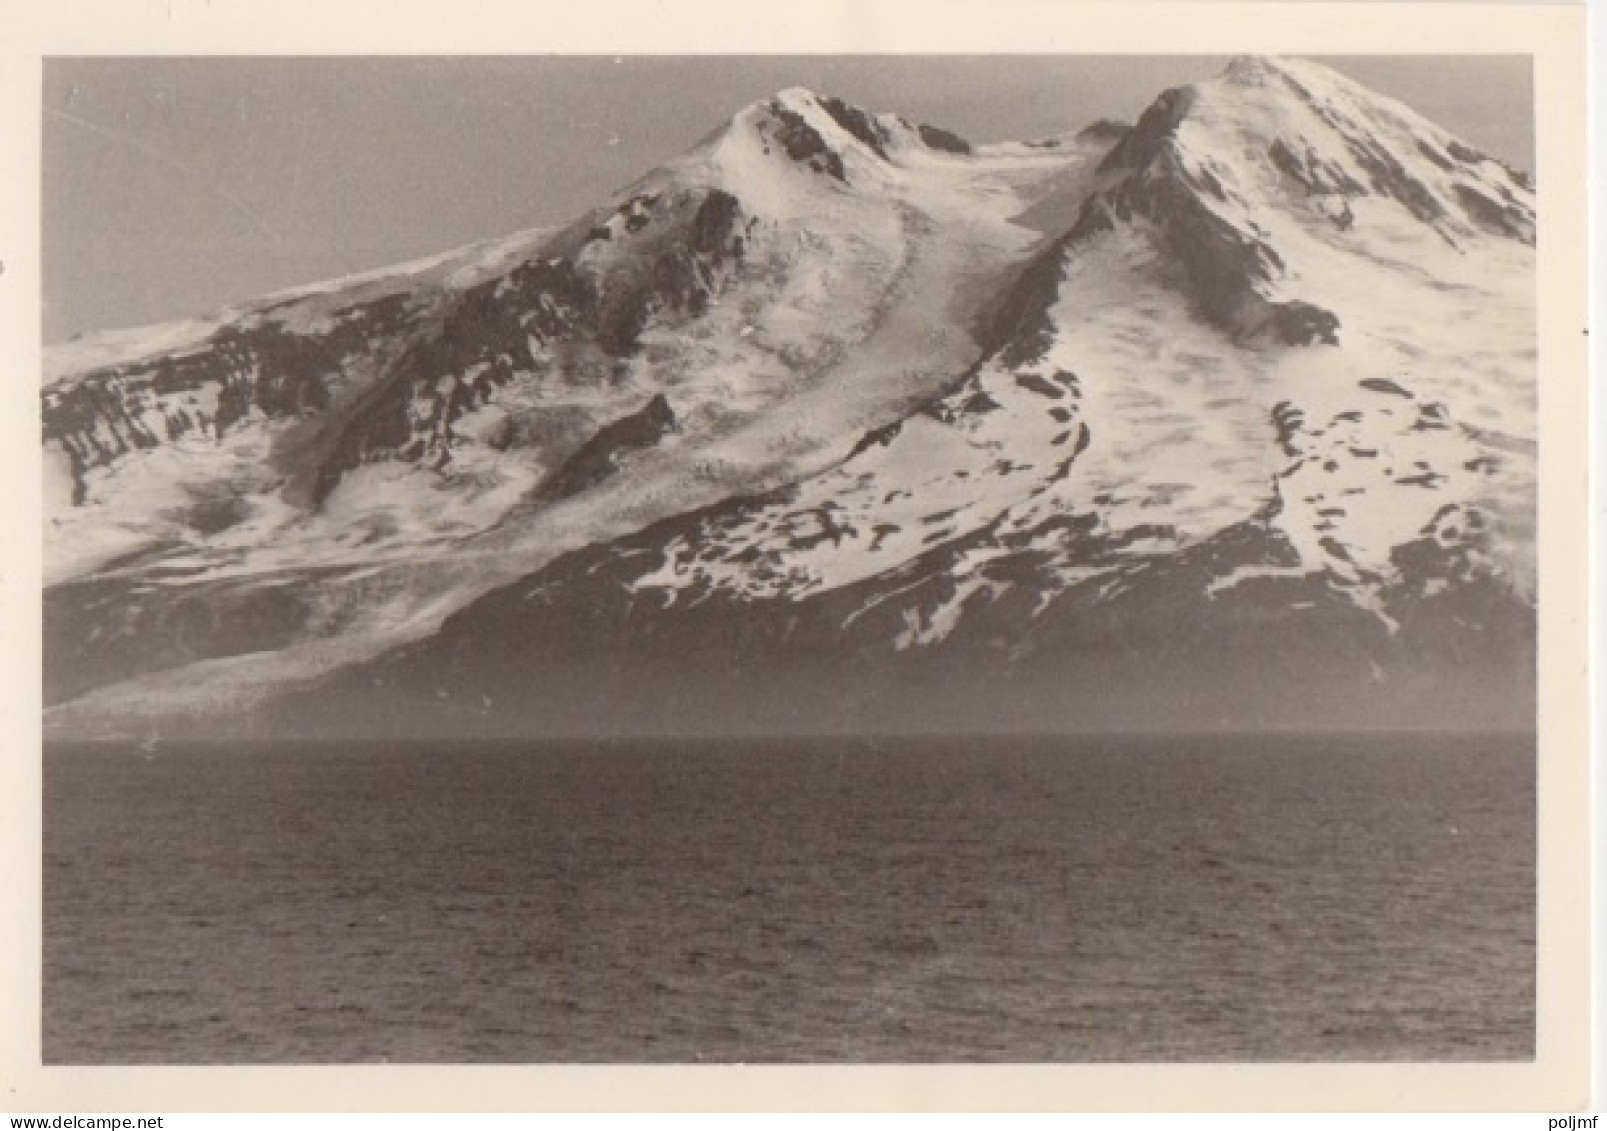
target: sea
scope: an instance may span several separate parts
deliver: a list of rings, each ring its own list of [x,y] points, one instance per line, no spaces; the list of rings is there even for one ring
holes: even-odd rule
[[[1368,735],[609,741],[468,745],[50,746],[44,753],[43,1055],[49,1064],[467,1063],[813,1063],[1529,1060],[1535,1051],[1535,749],[1532,735]]]

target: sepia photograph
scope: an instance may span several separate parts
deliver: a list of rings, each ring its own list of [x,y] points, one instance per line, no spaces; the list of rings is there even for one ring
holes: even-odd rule
[[[1569,593],[1546,579],[1543,465],[1574,439],[1543,427],[1541,235],[1551,206],[1536,133],[1546,114],[1535,50],[1390,52],[1041,50],[48,53],[39,60],[39,370],[34,441],[41,453],[39,807],[38,1064],[51,1066],[1535,1065],[1543,1052],[1542,765],[1584,767],[1583,728],[1543,712],[1546,625]]]

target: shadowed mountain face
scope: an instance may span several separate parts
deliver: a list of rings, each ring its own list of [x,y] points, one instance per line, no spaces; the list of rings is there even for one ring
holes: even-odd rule
[[[1532,186],[1407,109],[1308,62],[1241,59],[1213,82],[1164,93],[1132,128],[1101,122],[1042,142],[976,146],[944,130],[793,89],[743,111],[696,149],[570,225],[272,299],[207,320],[77,343],[53,354],[43,400],[47,470],[46,719],[53,733],[475,734],[1252,728],[1302,726],[1531,726],[1534,707],[1535,359]]]

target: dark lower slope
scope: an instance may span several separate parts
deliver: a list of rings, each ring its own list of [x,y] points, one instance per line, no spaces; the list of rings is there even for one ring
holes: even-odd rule
[[[1049,594],[1038,586],[1031,554],[1015,554],[993,567],[1013,582],[995,596],[973,595],[955,629],[938,643],[899,647],[899,629],[952,594],[952,561],[966,544],[944,545],[896,572],[802,600],[752,601],[718,591],[682,593],[670,604],[661,590],[631,588],[662,544],[720,515],[677,519],[624,541],[574,554],[460,612],[433,638],[284,700],[256,721],[265,731],[460,737],[485,735],[902,732],[1026,732],[1145,728],[1220,730],[1279,728],[1526,728],[1532,725],[1535,651],[1533,611],[1492,583],[1475,581],[1427,598],[1399,588],[1392,631],[1319,578],[1275,574],[1293,559],[1266,525],[1251,521],[1181,552]],[[1209,594],[1211,583],[1244,566],[1269,566],[1269,574]]]

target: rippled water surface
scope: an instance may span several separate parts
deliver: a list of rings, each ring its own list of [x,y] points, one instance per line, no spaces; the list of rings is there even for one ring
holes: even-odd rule
[[[1029,1061],[1529,1058],[1534,1047],[1534,758],[1529,738],[1196,738],[576,744],[535,746],[162,748],[148,758],[126,748],[50,748],[45,755],[44,1053],[48,1062],[669,1061]]]

